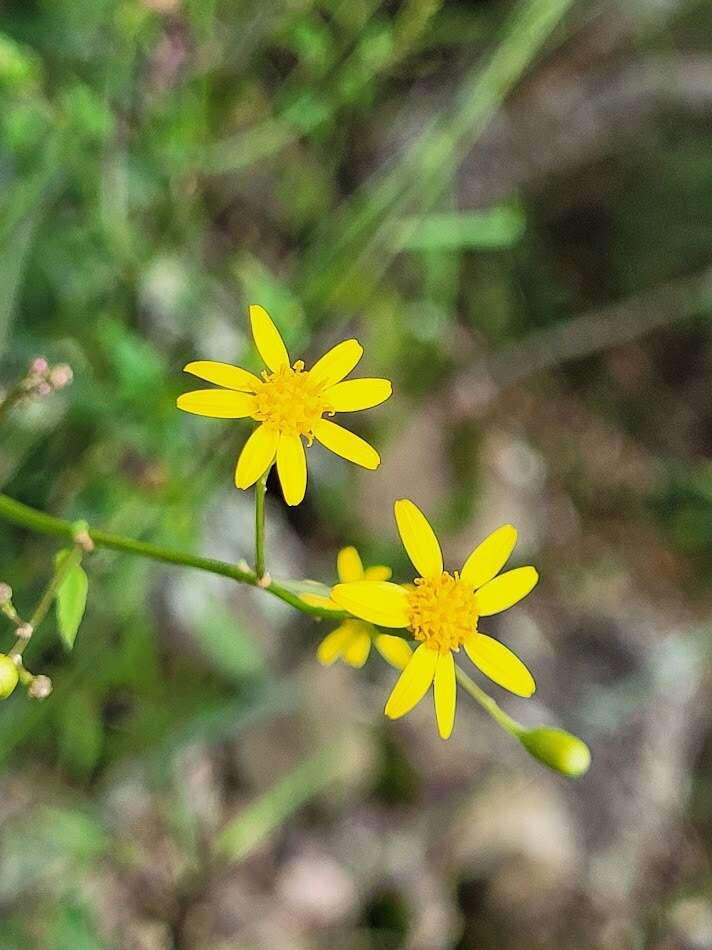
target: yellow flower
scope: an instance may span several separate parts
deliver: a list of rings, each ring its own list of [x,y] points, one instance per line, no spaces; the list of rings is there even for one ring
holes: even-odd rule
[[[409,662],[413,652],[402,637],[378,633],[371,624],[357,619],[347,619],[323,639],[317,650],[317,659],[323,666],[329,666],[340,658],[355,668],[361,668],[369,657],[372,641],[385,660],[398,669],[403,669]],[[391,569],[384,566],[375,566],[364,569],[356,548],[350,546],[341,550],[337,557],[337,573],[341,583],[368,581],[374,582],[387,581],[391,575]],[[332,599],[318,595],[306,593],[301,598],[307,603],[337,610],[341,609]]]
[[[520,659],[502,644],[478,630],[479,617],[492,615],[511,607],[531,591],[538,581],[537,571],[530,565],[499,574],[514,549],[517,533],[512,525],[504,525],[487,537],[468,557],[461,571],[451,574],[444,570],[442,554],[437,538],[421,510],[409,500],[403,499],[395,502],[396,523],[405,549],[419,575],[412,585],[399,585],[382,580],[354,579],[334,586],[331,597],[337,605],[362,620],[390,628],[408,628],[419,644],[395,685],[386,704],[385,713],[390,718],[399,718],[413,709],[433,684],[435,711],[440,737],[449,738],[453,728],[456,702],[456,678],[453,654],[462,646],[473,663],[494,682],[520,696],[530,696],[535,690],[535,681]]]
[[[368,442],[323,416],[372,408],[391,396],[391,383],[385,379],[364,378],[344,381],[362,357],[363,349],[355,339],[344,341],[331,349],[308,371],[301,360],[292,365],[284,342],[267,312],[261,306],[250,306],[250,319],[255,345],[267,368],[261,379],[244,369],[220,362],[194,361],[185,366],[184,370],[221,388],[187,392],[177,399],[178,408],[197,415],[224,419],[251,418],[260,423],[247,440],[237,462],[235,481],[238,488],[246,489],[257,483],[275,460],[286,503],[293,506],[304,500],[307,472],[303,436],[310,446],[314,438],[334,453],[368,469],[376,469],[380,463],[380,456]]]

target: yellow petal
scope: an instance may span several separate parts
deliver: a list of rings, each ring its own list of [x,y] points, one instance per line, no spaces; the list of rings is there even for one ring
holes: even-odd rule
[[[342,342],[331,349],[318,360],[309,372],[310,380],[324,388],[336,384],[352,371],[360,360],[363,353],[363,349],[356,339],[351,339]]]
[[[340,581],[345,583],[363,579],[364,575],[363,567],[361,559],[355,547],[349,546],[340,550],[337,556],[337,573]]]
[[[383,658],[391,665],[398,669],[404,669],[407,665],[412,655],[412,651],[409,645],[402,637],[385,634],[378,634],[374,639],[375,646]]]
[[[238,459],[235,476],[236,486],[241,489],[246,489],[252,486],[267,470],[274,460],[279,440],[279,435],[277,431],[260,425],[250,436],[244,446]]]
[[[510,556],[516,544],[517,532],[513,525],[507,524],[497,529],[476,547],[467,559],[461,572],[461,578],[474,589],[481,587],[497,575]]]
[[[338,455],[368,469],[376,469],[380,463],[380,457],[374,448],[361,438],[348,430],[336,424],[325,419],[320,419],[314,427],[314,434],[318,441],[328,449]]]
[[[390,381],[383,379],[362,378],[338,383],[324,392],[324,397],[335,411],[339,412],[356,411],[370,408],[380,404],[389,398],[392,393],[392,387]]]
[[[443,570],[443,562],[441,550],[437,539],[430,525],[421,510],[411,501],[407,499],[399,499],[394,506],[395,516],[400,536],[406,551],[416,570],[423,577],[434,577],[440,575]]]
[[[500,642],[482,633],[474,633],[464,641],[464,647],[470,659],[483,673],[500,686],[522,697],[530,697],[536,689],[535,681],[526,666],[516,655]]]
[[[385,711],[386,716],[393,719],[398,718],[408,713],[424,696],[432,684],[439,653],[425,644],[421,644],[415,651],[408,664],[401,674],[392,691],[386,704]]]
[[[364,573],[364,580],[381,581],[385,581],[390,579],[392,575],[392,571],[390,567],[378,565],[367,568]]]
[[[338,584],[332,590],[332,598],[343,609],[364,620],[391,628],[403,628],[407,626],[409,617],[407,592],[400,586],[389,582],[358,581],[349,583]]]
[[[334,601],[327,597],[322,595],[307,592],[299,595],[300,599],[308,605],[325,609],[340,611],[341,609]]]
[[[277,469],[285,500],[289,506],[295,506],[301,503],[305,495],[307,478],[306,457],[303,444],[299,435],[286,435],[282,433],[277,450]]]
[[[255,410],[255,403],[254,396],[250,394],[221,389],[209,389],[189,392],[177,397],[177,407],[182,410],[193,414],[215,418],[230,419],[244,418],[251,415]]]
[[[509,571],[496,577],[477,591],[476,597],[479,616],[486,616],[495,614],[511,607],[528,594],[534,587],[538,580],[538,574],[535,568],[531,566],[526,566]]]
[[[363,667],[369,655],[371,647],[371,637],[368,629],[359,623],[359,630],[353,634],[345,649],[343,656],[346,663],[354,668],[359,669]]]
[[[446,654],[439,654],[434,679],[434,704],[439,734],[442,739],[448,739],[453,731],[456,703],[456,689],[455,666],[452,654],[449,650]]]
[[[226,363],[204,360],[189,362],[184,368],[184,372],[190,373],[202,379],[228,389],[254,393],[262,385],[262,381],[255,375],[241,368]]]
[[[253,336],[256,347],[267,367],[274,372],[285,366],[289,366],[289,354],[279,332],[266,310],[260,306],[254,304],[250,309],[250,318]]]
[[[331,632],[322,640],[317,649],[317,660],[321,665],[328,666],[334,663],[342,653],[353,634],[347,621]]]

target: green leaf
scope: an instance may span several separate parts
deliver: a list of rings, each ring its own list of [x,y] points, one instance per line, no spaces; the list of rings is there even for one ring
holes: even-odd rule
[[[281,332],[288,346],[300,349],[308,341],[308,332],[303,307],[300,301],[287,284],[268,268],[257,258],[244,249],[234,258],[233,271],[240,282],[247,300],[260,302],[278,321]]]
[[[331,587],[321,582],[306,579],[302,580],[290,579],[285,580],[279,579],[279,584],[287,590],[296,595],[307,593],[313,594],[329,598],[331,593]]]
[[[511,247],[521,239],[525,229],[525,220],[522,211],[515,206],[503,206],[480,212],[458,212],[427,215],[421,218],[401,219],[397,240],[398,247],[403,250],[418,251],[472,249],[498,249]]]
[[[211,660],[217,669],[227,677],[237,682],[252,678],[259,679],[265,675],[266,669],[263,655],[255,639],[251,637],[239,618],[232,614],[217,602],[212,607],[209,614],[196,616],[191,630],[201,649]]]
[[[107,851],[109,844],[106,832],[98,815],[78,808],[44,806],[32,813],[28,820],[31,825],[33,838],[37,840],[45,861],[61,859],[65,862],[81,863],[98,861]],[[22,839],[27,840],[27,833]]]
[[[259,798],[244,808],[238,816],[227,824],[219,836],[216,844],[217,850],[232,860],[241,860],[254,850],[267,837],[294,814],[302,805],[321,792],[334,780],[336,771],[334,763],[338,756],[335,749],[322,749],[279,782]]]
[[[85,612],[88,592],[88,578],[81,565],[76,564],[69,571],[66,577],[58,589],[55,600],[57,621],[61,638],[67,649],[72,650],[78,630]],[[64,560],[73,552],[67,550],[59,552],[55,560],[55,570],[59,571]]]
[[[41,78],[42,68],[39,58],[30,48],[17,43],[3,32],[0,36],[0,84],[10,87],[27,89],[37,84]]]

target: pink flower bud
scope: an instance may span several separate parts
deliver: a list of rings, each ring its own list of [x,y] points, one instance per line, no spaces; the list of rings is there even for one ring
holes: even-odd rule
[[[39,376],[43,375],[48,372],[49,366],[48,361],[43,357],[36,357],[31,361],[29,368],[29,374]]]
[[[73,372],[71,368],[68,364],[58,364],[51,369],[49,375],[49,381],[52,387],[56,390],[64,388],[72,383],[73,379]]]

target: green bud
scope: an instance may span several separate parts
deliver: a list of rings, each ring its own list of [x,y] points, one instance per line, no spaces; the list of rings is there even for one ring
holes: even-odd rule
[[[541,726],[522,732],[518,737],[529,753],[550,768],[570,778],[579,778],[587,772],[591,763],[591,753],[589,747],[579,738],[563,729]]]
[[[12,693],[17,685],[19,677],[18,669],[12,658],[5,654],[0,654],[0,700],[8,698]]]

